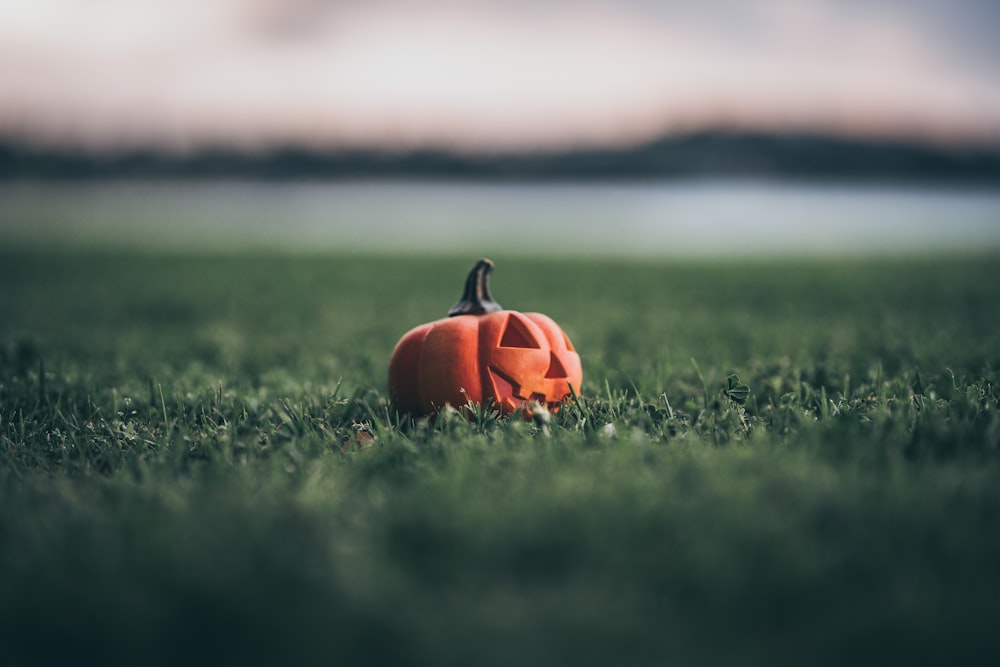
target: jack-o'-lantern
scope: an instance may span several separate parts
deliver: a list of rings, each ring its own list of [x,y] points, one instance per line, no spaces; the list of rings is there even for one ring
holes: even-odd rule
[[[419,415],[433,414],[448,404],[456,408],[471,404],[499,408],[505,415],[522,409],[525,415],[530,402],[537,402],[553,410],[573,391],[579,392],[582,376],[581,362],[568,337],[552,319],[545,315],[504,310],[490,295],[488,279],[494,265],[490,260],[482,259],[473,266],[467,278],[464,293],[447,318],[416,327],[403,336],[394,349],[389,364],[388,382],[391,399],[401,412]]]

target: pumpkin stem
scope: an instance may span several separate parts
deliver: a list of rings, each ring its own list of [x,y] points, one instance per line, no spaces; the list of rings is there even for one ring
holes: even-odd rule
[[[476,262],[470,271],[467,277],[463,294],[461,298],[448,312],[449,317],[468,314],[479,315],[490,313],[502,310],[501,306],[493,300],[489,290],[489,276],[492,272],[494,265],[491,260],[483,258]]]

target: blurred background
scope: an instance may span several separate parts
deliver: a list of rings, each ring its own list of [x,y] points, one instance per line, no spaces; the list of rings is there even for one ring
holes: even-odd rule
[[[710,0],[703,2],[508,0],[342,2],[335,0],[32,0],[0,0],[0,240],[20,243],[226,249],[260,248],[493,253],[667,255],[908,252],[1000,246],[1000,5],[990,0]]]

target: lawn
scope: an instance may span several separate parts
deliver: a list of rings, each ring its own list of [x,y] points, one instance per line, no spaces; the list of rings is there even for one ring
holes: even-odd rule
[[[1,664],[391,664],[395,665],[998,664],[1000,609],[1000,255],[818,260],[642,261],[494,257],[493,295],[508,309],[545,312],[563,326],[583,358],[584,376],[579,401],[566,403],[548,422],[478,416],[415,421],[398,416],[386,400],[385,375],[393,344],[412,326],[444,316],[475,257],[395,257],[292,254],[187,254],[0,250],[0,657]]]

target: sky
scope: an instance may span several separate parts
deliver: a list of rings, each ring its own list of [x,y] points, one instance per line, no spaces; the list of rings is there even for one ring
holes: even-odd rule
[[[633,143],[665,134],[709,128],[824,132],[847,135],[1000,144],[1000,6],[995,0],[709,0],[698,2],[635,0],[601,1],[573,0],[367,0],[0,0],[0,138],[97,150],[150,147],[181,152],[217,145],[259,149],[291,144],[322,148],[365,147],[508,151]]]

